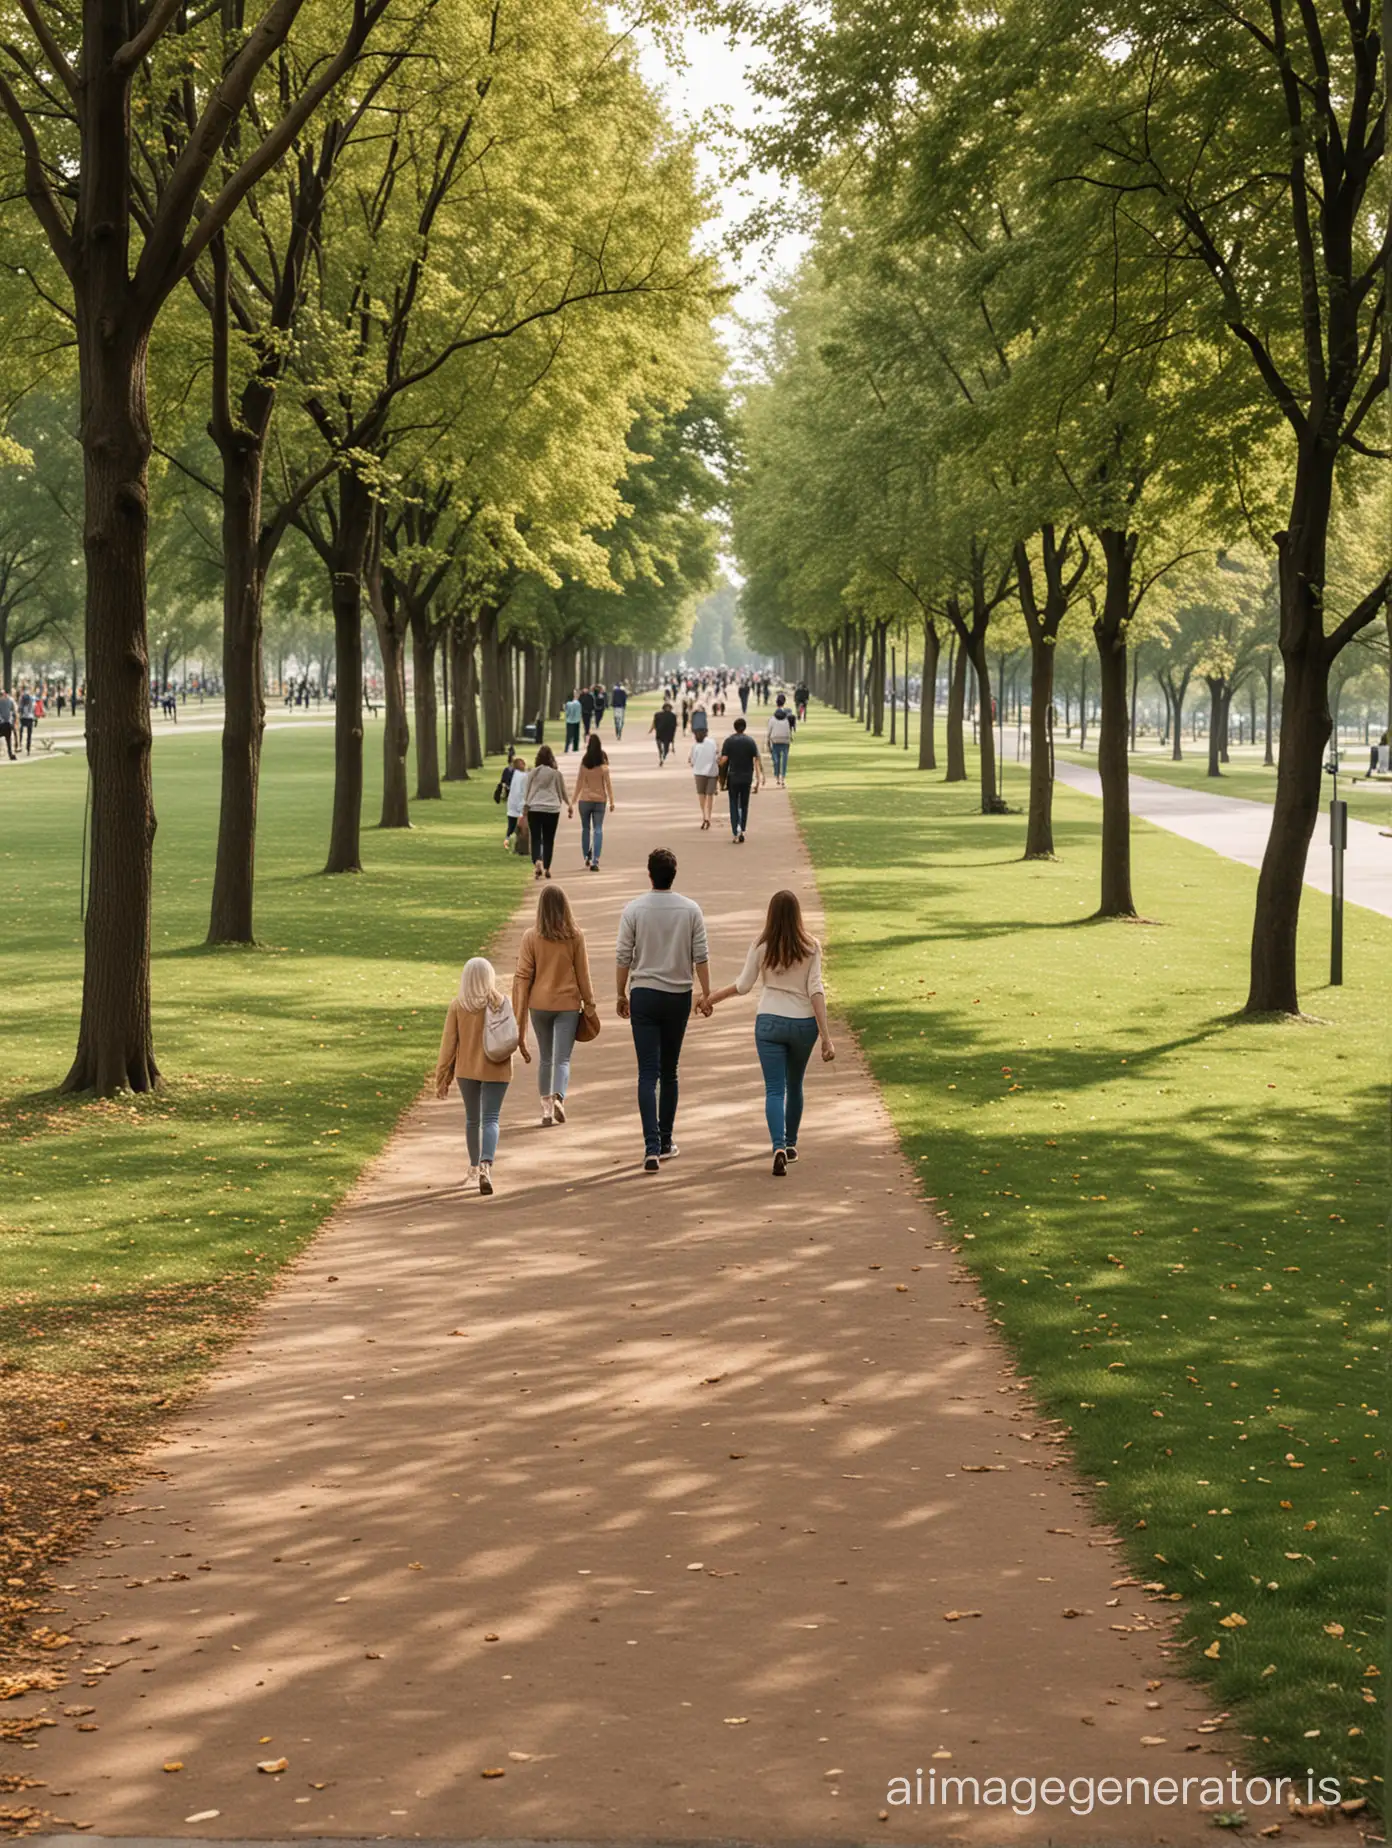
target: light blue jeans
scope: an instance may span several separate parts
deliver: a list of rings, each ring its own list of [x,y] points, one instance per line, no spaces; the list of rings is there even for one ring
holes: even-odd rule
[[[812,1052],[819,1038],[816,1019],[796,1018],[761,1012],[756,1017],[755,1029],[756,1047],[764,1078],[766,1120],[773,1150],[796,1147],[803,1110],[803,1077]]]
[[[582,848],[585,859],[597,864],[601,854],[606,803],[602,800],[583,800],[578,804],[581,822]]]
[[[499,1121],[502,1104],[508,1088],[508,1081],[482,1081],[459,1077],[457,1084],[466,1109],[466,1141],[471,1165],[494,1161],[499,1138]]]
[[[535,1029],[538,1046],[538,1086],[541,1097],[558,1096],[564,1100],[568,1088],[571,1060],[580,1018],[580,1011],[532,1009],[529,1017]]]
[[[779,779],[786,779],[789,750],[789,743],[774,743],[770,747],[774,776]]]

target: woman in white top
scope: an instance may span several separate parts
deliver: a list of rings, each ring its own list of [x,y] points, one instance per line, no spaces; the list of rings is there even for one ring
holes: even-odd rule
[[[528,772],[525,760],[519,756],[513,759],[511,779],[508,784],[506,805],[507,829],[504,845],[510,849],[513,845],[513,837],[517,833],[519,824],[525,812]]]
[[[773,1150],[773,1175],[784,1176],[789,1162],[797,1159],[797,1142],[803,1108],[803,1076],[819,1036],[823,1061],[831,1061],[835,1055],[827,1018],[819,942],[806,931],[797,894],[783,889],[771,897],[763,931],[750,948],[743,970],[734,984],[714,991],[709,998],[711,1007],[762,983],[755,1030],[756,1048],[764,1076],[766,1117]]]
[[[700,811],[702,816],[701,829],[708,830],[712,824],[712,808],[719,781],[719,746],[703,729],[693,743],[689,759],[693,772]]]

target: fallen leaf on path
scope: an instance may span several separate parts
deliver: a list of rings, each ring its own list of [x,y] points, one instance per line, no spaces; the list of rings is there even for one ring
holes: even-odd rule
[[[529,1762],[533,1755],[527,1752],[514,1750],[509,1752],[508,1756],[511,1761],[518,1762]]]
[[[1219,1659],[1221,1651],[1221,1646],[1219,1641],[1215,1640],[1213,1643],[1204,1649],[1203,1654],[1207,1659]]]
[[[221,1813],[219,1809],[208,1809],[188,1815],[183,1819],[186,1824],[192,1824],[217,1819]]]
[[[1239,1613],[1233,1612],[1218,1620],[1220,1627],[1231,1629],[1247,1626],[1247,1619]]]
[[[505,1768],[501,1767],[489,1767],[482,1769],[480,1776],[487,1779],[504,1777],[506,1775]]]
[[[256,1767],[258,1772],[271,1775],[283,1773],[289,1768],[288,1758],[282,1757],[277,1759],[258,1762]]]
[[[499,1640],[499,1634],[490,1632],[485,1634],[483,1640],[486,1642],[495,1642]]]
[[[162,1770],[167,1773],[176,1773],[183,1770],[184,1766],[183,1761],[168,1761],[163,1764]]]
[[[1343,1625],[1337,1622],[1324,1625],[1324,1633],[1333,1637],[1342,1637],[1345,1633],[1345,1629]]]
[[[1139,1742],[1144,1746],[1151,1747],[1165,1744],[1167,1742],[1165,1736],[1155,1735],[1142,1735]]]
[[[748,1716],[733,1716],[725,1718],[723,1723],[727,1725],[734,1726],[744,1725],[748,1723]]]
[[[951,1623],[965,1619],[982,1617],[983,1613],[979,1610],[958,1610],[954,1609],[943,1613],[943,1619]]]
[[[966,1473],[986,1473],[994,1471],[1005,1472],[1008,1467],[1004,1465],[960,1464],[959,1468]]]

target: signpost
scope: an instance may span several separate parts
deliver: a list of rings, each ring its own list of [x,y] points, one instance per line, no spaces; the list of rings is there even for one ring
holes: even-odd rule
[[[1326,770],[1333,780],[1333,792],[1329,807],[1332,862],[1331,891],[1331,945],[1330,986],[1343,985],[1343,916],[1344,894],[1344,855],[1347,838],[1347,802],[1338,797],[1339,756],[1336,743],[1331,748]]]

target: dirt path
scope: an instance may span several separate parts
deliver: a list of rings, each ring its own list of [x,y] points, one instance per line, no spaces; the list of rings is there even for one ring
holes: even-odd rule
[[[1196,1805],[1011,1812],[928,1798],[929,1776],[1222,1776],[1230,1763],[1199,1694],[1171,1674],[1160,1645],[1174,1606],[1151,1600],[1119,1566],[1116,1535],[1090,1526],[1085,1502],[901,1160],[879,1097],[846,1034],[834,1069],[812,1071],[803,1160],[784,1182],[770,1177],[749,1003],[692,1026],[684,1066],[679,1159],[654,1178],[640,1173],[631,1039],[609,1011],[600,1040],[579,1050],[568,1126],[541,1130],[529,1072],[520,1068],[507,1104],[494,1199],[465,1198],[462,1107],[423,1101],[154,1459],[160,1472],[114,1510],[66,1573],[61,1626],[79,1631],[87,1665],[47,1706],[60,1722],[4,1762],[49,1785],[25,1797],[102,1835],[824,1841],[1201,1841],[1212,1827]],[[809,867],[782,793],[756,797],[749,845],[699,833],[685,754],[659,774],[636,724],[613,758],[618,797],[600,876],[579,870],[578,824],[564,824],[557,868],[577,902],[607,1006],[615,925],[651,844],[675,845],[682,886],[707,906],[717,980],[735,973],[773,885],[794,882],[816,905]],[[923,1769],[924,1805],[889,1805],[890,1781]],[[508,970],[521,917],[498,952]]]

